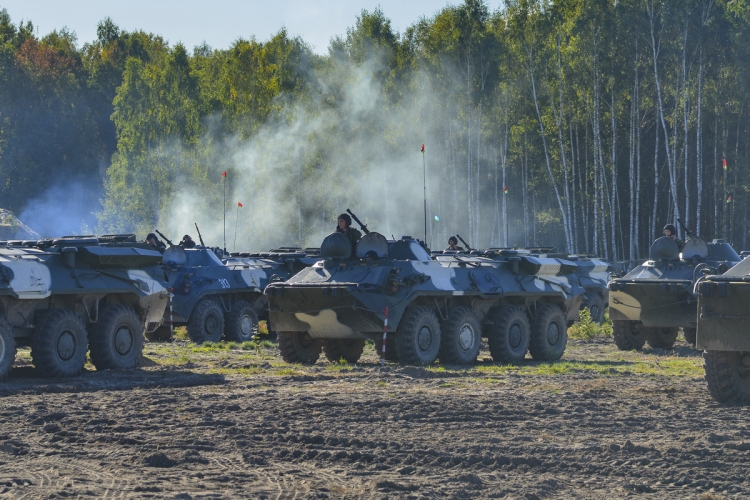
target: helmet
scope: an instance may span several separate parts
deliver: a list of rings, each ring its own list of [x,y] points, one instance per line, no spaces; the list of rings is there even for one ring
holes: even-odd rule
[[[347,226],[351,226],[351,218],[347,213],[343,213],[338,216],[338,220],[344,220],[347,224]]]
[[[668,224],[664,226],[663,231],[665,231],[669,230],[671,235],[675,235],[677,234],[677,230],[675,226],[672,224]]]

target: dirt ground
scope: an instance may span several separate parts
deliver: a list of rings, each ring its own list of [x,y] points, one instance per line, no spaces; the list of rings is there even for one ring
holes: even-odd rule
[[[144,367],[134,372],[97,372],[90,368],[79,378],[61,381],[38,378],[25,350],[20,351],[10,378],[0,384],[0,498],[112,497],[159,498],[528,498],[748,498],[750,491],[747,463],[750,455],[750,419],[746,408],[721,406],[711,400],[702,380],[701,356],[681,340],[674,351],[619,352],[610,339],[571,342],[561,363],[551,365],[528,362],[518,368],[494,366],[483,351],[484,361],[471,369],[380,366],[371,346],[359,365],[349,366],[320,361],[314,368],[285,365],[272,344],[254,351],[187,344],[146,344]]]

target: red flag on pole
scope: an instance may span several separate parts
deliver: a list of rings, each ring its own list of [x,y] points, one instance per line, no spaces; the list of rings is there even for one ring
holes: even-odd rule
[[[725,157],[723,160],[723,168],[726,172],[727,168],[727,161]]]
[[[238,202],[238,208],[244,207],[242,206],[244,205],[240,202]]]
[[[729,196],[726,201],[728,203],[730,203],[732,200],[732,196]]]
[[[225,170],[222,174],[222,177],[227,177],[227,173]]]
[[[507,194],[508,192],[508,188],[506,185],[503,190],[503,194]]]
[[[425,146],[426,145],[422,144],[420,152],[423,154],[425,153]]]

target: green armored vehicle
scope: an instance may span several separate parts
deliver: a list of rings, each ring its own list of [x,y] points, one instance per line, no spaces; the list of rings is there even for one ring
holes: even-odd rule
[[[715,400],[725,403],[750,403],[750,332],[748,328],[750,324],[750,259],[745,259],[721,275],[709,275],[701,279],[696,287],[698,295],[698,310],[696,348],[703,350],[705,377],[710,394]]]
[[[281,356],[290,363],[315,363],[322,349],[329,360],[355,362],[360,358],[367,338],[381,346],[387,307],[386,358],[410,365],[430,364],[440,357],[442,363],[466,365],[476,362],[483,336],[487,337],[491,354],[497,363],[520,363],[529,350],[534,359],[552,361],[562,357],[567,341],[567,323],[576,317],[585,291],[566,278],[575,268],[551,259],[531,256],[529,252],[510,251],[492,259],[458,254],[438,256],[433,260],[417,240],[407,237],[392,241],[363,227],[365,234],[353,250],[350,241],[340,233],[329,234],[321,246],[320,261],[284,282],[268,284],[270,322],[278,333]]]
[[[732,247],[721,239],[707,243],[699,237],[688,238],[681,253],[676,242],[666,237],[661,237],[652,244],[648,260],[635,268],[622,278],[613,279],[609,284],[610,294],[610,317],[613,322],[613,337],[618,348],[622,350],[640,349],[647,341],[651,347],[668,349],[673,346],[681,326],[688,342],[694,345],[697,322],[697,298],[693,289],[698,278],[707,270],[714,274],[724,272],[741,260]]]
[[[83,369],[88,351],[97,369],[128,369],[138,366],[142,351],[144,330],[152,331],[159,327],[169,294],[160,264],[163,256],[146,245],[135,243],[135,235],[117,235],[98,238],[89,237],[34,241],[11,241],[0,243],[0,379],[4,378],[12,367],[17,346],[30,346],[33,363],[40,372],[49,377],[68,377],[76,375]]]

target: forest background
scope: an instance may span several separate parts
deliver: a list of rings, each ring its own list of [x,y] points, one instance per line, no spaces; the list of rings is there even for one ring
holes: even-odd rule
[[[14,24],[5,10],[0,11],[0,203],[43,234],[137,232],[140,238],[156,227],[177,240],[198,222],[209,245],[221,246],[225,218],[228,250],[264,250],[279,246],[316,246],[335,226],[337,214],[349,208],[385,236],[425,236],[423,197],[427,196],[427,243],[439,249],[457,231],[474,247],[546,246],[618,260],[642,258],[663,225],[679,219],[704,238],[727,238],[738,250],[747,248],[750,174],[750,2],[746,0],[509,0],[494,13],[480,0],[467,0],[418,20],[401,34],[393,31],[385,13],[363,11],[345,35],[332,38],[327,55],[316,55],[302,39],[290,37],[282,27],[270,40],[240,39],[228,48],[170,46],[157,34],[121,31],[109,18],[99,22],[96,41],[78,46],[75,34],[64,27],[39,38],[31,21]]]

